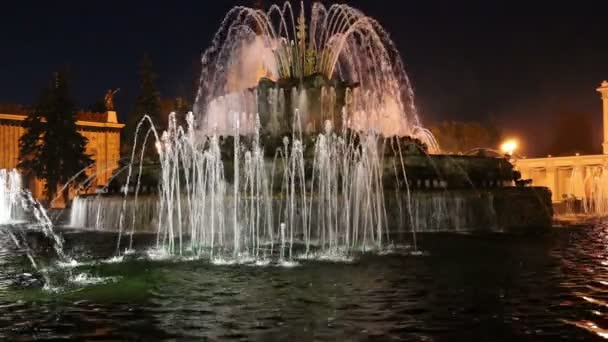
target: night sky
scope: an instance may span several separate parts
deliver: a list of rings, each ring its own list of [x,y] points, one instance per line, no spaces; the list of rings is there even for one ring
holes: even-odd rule
[[[346,2],[376,18],[391,34],[401,52],[417,95],[417,102],[423,123],[439,120],[496,120],[507,134],[521,138],[525,155],[542,155],[565,148],[569,140],[552,127],[559,126],[560,118],[569,117],[573,135],[591,135],[593,147],[588,152],[600,152],[601,134],[601,102],[595,89],[603,79],[608,79],[608,1],[501,1],[467,2],[455,1],[359,0]],[[199,56],[208,45],[226,11],[235,4],[251,5],[254,1],[197,1],[55,2],[4,1],[0,8],[0,103],[34,104],[42,86],[46,85],[53,71],[69,65],[74,98],[83,107],[101,99],[106,89],[118,87],[122,89],[116,100],[122,118],[132,110],[138,87],[138,66],[144,53],[149,53],[159,78],[158,85],[162,96],[191,95]],[[591,131],[577,127],[578,122],[591,124]]]

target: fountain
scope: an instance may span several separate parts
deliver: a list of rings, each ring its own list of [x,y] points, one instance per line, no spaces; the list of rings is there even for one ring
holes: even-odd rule
[[[567,191],[564,200],[564,205],[558,207],[558,217],[563,220],[573,219],[579,217],[582,219],[592,219],[600,217],[604,217],[608,215],[608,178],[608,165],[605,164],[600,166],[595,166],[577,167],[573,168],[571,176],[567,183]],[[582,194],[579,198],[574,194]]]
[[[10,170],[0,169],[0,224],[6,224],[18,218],[18,195],[21,191],[22,187],[20,174],[15,170]]]
[[[342,110],[346,109],[345,124],[350,128],[362,131],[373,131],[388,136],[398,135],[419,138],[434,149],[436,145],[430,133],[421,126],[414,103],[414,94],[398,51],[389,36],[376,20],[347,5],[333,5],[328,8],[315,2],[308,14],[302,2],[298,13],[288,1],[281,5],[274,5],[267,11],[238,6],[228,12],[213,40],[212,45],[203,53],[200,85],[194,109],[199,126],[203,132],[222,135],[233,135],[235,120],[239,119],[241,135],[255,133],[257,115],[261,121],[260,134],[270,133],[277,134],[291,130],[293,113],[297,107],[300,113],[300,123],[304,132],[322,132],[326,120],[331,120],[336,129],[342,122]]]
[[[600,167],[592,167],[587,170],[587,173],[583,181],[584,190],[586,195],[583,199],[583,212],[588,215],[599,216],[606,216],[608,213],[608,195],[607,191],[608,187],[608,167],[604,165]],[[574,175],[572,182],[575,184],[578,175]]]
[[[478,156],[441,156],[433,136],[421,125],[414,103],[413,90],[393,42],[377,21],[346,5],[324,6],[316,2],[308,14],[302,3],[298,15],[288,1],[282,6],[274,5],[267,11],[237,6],[227,14],[210,47],[202,56],[202,72],[195,106],[181,127],[175,114],[170,114],[168,129],[159,135],[148,116],[140,121],[120,197],[101,195],[76,198],[72,210],[71,226],[118,230],[118,252],[127,240],[130,250],[134,233],[155,227],[158,247],[171,254],[201,257],[263,260],[274,257],[282,261],[319,255],[342,256],[360,251],[383,250],[410,232],[416,250],[416,231],[501,231],[550,226],[550,195],[545,188],[512,187],[519,175],[505,158]],[[159,156],[158,194],[141,198],[139,190],[146,144],[154,142]]]
[[[42,285],[47,285],[51,284],[47,269],[40,267],[37,254],[31,247],[28,236],[44,236],[42,244],[52,250],[55,258],[62,262],[67,262],[72,260],[65,255],[63,248],[63,238],[54,231],[54,227],[52,222],[43,206],[33,198],[30,192],[23,189],[21,175],[15,170],[0,169],[0,230],[4,236],[8,236],[17,248],[22,250],[27,257],[32,267],[44,278],[44,282],[39,282],[28,274],[27,281]],[[37,246],[41,240],[37,240]]]
[[[229,13],[211,47],[203,57],[204,68],[197,104],[183,120],[171,113],[166,131],[158,133],[147,115],[139,121],[129,162],[113,172],[113,183],[98,193],[77,197],[71,205],[71,222],[57,234],[43,206],[21,187],[17,171],[0,171],[0,300],[3,307],[0,340],[13,341],[48,340],[520,340],[591,340],[606,336],[606,231],[606,226],[555,230],[543,238],[494,232],[537,232],[551,226],[551,194],[546,188],[526,186],[507,158],[483,155],[441,155],[431,135],[419,123],[409,82],[397,53],[378,23],[346,5],[326,7],[316,4],[308,15],[302,10],[296,20],[290,5],[273,6],[268,13],[239,6]],[[608,181],[608,173],[578,173],[576,187],[594,189]],[[75,174],[65,187],[84,188],[96,176],[93,167],[81,170],[90,176],[79,185]],[[605,211],[602,194],[595,192],[590,207]],[[155,146],[159,160],[143,164]],[[489,234],[436,234],[430,232],[480,232]]]

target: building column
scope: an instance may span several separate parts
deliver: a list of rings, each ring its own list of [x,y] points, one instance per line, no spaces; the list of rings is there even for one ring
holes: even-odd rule
[[[558,198],[558,190],[559,192],[558,186],[559,188],[557,173],[557,168],[552,166],[548,166],[546,169],[546,183],[547,187],[551,190],[552,194],[552,201],[555,202],[559,202],[561,199]]]
[[[596,89],[601,95],[603,103],[603,143],[602,145],[604,154],[608,154],[608,81],[604,80],[601,84],[600,87]]]
[[[572,187],[571,191],[574,196],[578,199],[585,198],[584,179],[584,167],[578,162],[574,164],[573,168],[571,181]]]

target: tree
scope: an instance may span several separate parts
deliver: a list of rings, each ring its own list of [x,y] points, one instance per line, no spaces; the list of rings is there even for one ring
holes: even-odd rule
[[[443,121],[431,126],[430,130],[435,137],[440,147],[444,153],[465,153],[475,148],[488,148],[497,149],[501,139],[501,131],[492,123],[469,122],[447,121]]]
[[[135,108],[127,120],[127,129],[124,131],[126,135],[123,140],[129,145],[122,151],[128,151],[130,156],[131,149],[134,147],[136,127],[145,114],[150,116],[158,132],[162,131],[165,127],[162,121],[160,106],[160,95],[155,85],[157,75],[153,72],[152,63],[148,56],[144,55],[140,70],[140,91],[136,101]],[[146,133],[148,126],[143,126],[139,133],[137,138],[138,144],[142,142]],[[147,147],[146,154],[148,158],[153,156],[155,149]]]
[[[19,143],[20,147],[19,166],[25,173],[46,181],[45,190],[46,196],[49,201],[54,198],[59,185],[64,184],[78,172],[92,164],[92,159],[85,152],[87,139],[78,132],[76,124],[76,109],[70,97],[67,77],[64,72],[56,73],[52,85],[42,90],[40,98],[37,104],[24,121],[25,134],[21,137]],[[63,193],[66,204],[69,200],[69,192],[67,187]],[[83,180],[86,176],[83,172],[77,179]]]
[[[177,96],[179,97],[162,98],[160,102],[161,113],[161,124],[166,127],[168,125],[169,117],[169,113],[175,112],[177,124],[185,128],[187,123],[186,124],[186,119],[187,113],[191,110],[191,106],[188,101],[185,97]]]

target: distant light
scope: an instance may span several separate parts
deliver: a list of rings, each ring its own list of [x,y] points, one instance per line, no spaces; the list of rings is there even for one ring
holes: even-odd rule
[[[501,146],[501,151],[504,153],[508,155],[513,155],[514,151],[517,149],[518,145],[517,141],[513,139],[512,139],[505,141]]]
[[[580,153],[577,153],[574,155],[579,156],[580,156]]]

